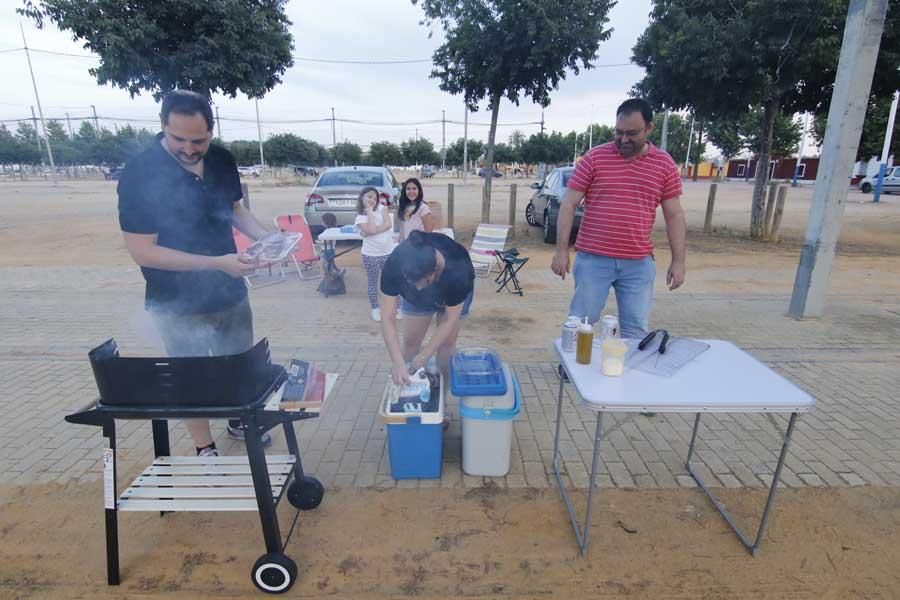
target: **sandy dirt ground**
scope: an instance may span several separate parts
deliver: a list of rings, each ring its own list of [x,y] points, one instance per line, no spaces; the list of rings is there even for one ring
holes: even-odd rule
[[[386,598],[591,598],[742,599],[761,598],[835,600],[896,598],[900,585],[900,499],[894,489],[782,490],[769,535],[757,558],[751,558],[699,490],[639,491],[601,490],[593,517],[592,543],[588,557],[580,559],[562,502],[555,490],[504,490],[486,487],[471,489],[329,491],[318,510],[301,514],[286,548],[301,573],[289,597],[376,600]],[[262,537],[255,513],[175,513],[161,518],[155,513],[120,514],[122,586],[106,587],[102,511],[97,486],[51,485],[0,489],[4,505],[0,513],[0,598],[63,600],[103,598],[220,598],[261,597],[248,578],[251,566],[263,551]],[[761,490],[722,490],[722,496],[742,524],[753,528],[765,497]],[[286,534],[295,512],[286,502],[278,510]],[[583,493],[575,499],[583,507]]]
[[[378,599],[393,597],[440,598],[750,598],[900,598],[900,499],[896,490],[871,488],[781,490],[767,540],[759,557],[751,559],[699,490],[603,490],[594,515],[593,543],[589,557],[580,560],[562,502],[555,490],[504,490],[488,487],[473,489],[401,490],[329,490],[320,509],[302,515],[286,550],[300,564],[301,578],[290,594],[295,597]],[[0,488],[0,598],[189,598],[258,596],[249,579],[249,569],[263,548],[256,514],[124,514],[120,518],[123,586],[106,587],[100,486],[74,483],[64,487],[50,485]],[[115,182],[62,182],[57,189],[44,182],[0,183],[0,267],[131,266],[116,223]],[[739,182],[720,186],[713,236],[701,234],[708,183],[686,183],[684,202],[690,227],[687,293],[790,294],[812,194],[810,188],[791,189],[780,244],[747,241],[751,186]],[[900,198],[887,195],[879,206],[851,190],[831,286],[834,294],[900,293]],[[310,186],[255,180],[250,183],[253,210],[265,221],[283,212],[299,212]],[[480,217],[480,182],[455,180],[457,239],[467,244]],[[551,248],[541,243],[538,230],[523,224],[528,180],[517,180],[519,221],[514,244],[528,251],[536,268],[549,267]],[[722,490],[741,523],[752,527],[765,499],[760,490]],[[509,181],[495,186],[494,221],[506,223]],[[520,319],[541,320],[540,288],[534,283]],[[446,204],[448,180],[426,180],[426,197]],[[661,217],[655,235],[661,261],[669,257]],[[511,333],[499,323],[497,333],[510,345],[529,332]],[[295,513],[286,502],[279,510],[285,533]],[[358,265],[358,252],[345,256],[347,266]]]

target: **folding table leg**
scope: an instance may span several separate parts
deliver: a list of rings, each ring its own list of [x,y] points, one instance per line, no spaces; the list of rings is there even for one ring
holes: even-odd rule
[[[170,456],[170,447],[167,420],[161,419],[152,419],[152,430],[154,449],[155,457]]]
[[[725,507],[714,495],[701,478],[693,469],[690,463],[695,445],[701,414],[697,413],[695,419],[691,440],[685,465],[688,471],[708,497],[752,556],[756,556],[763,539],[769,516],[788,450],[798,414],[792,412],[788,425],[787,431],[784,437],[776,469],[772,481],[756,536],[753,542],[742,533]]]
[[[110,419],[102,425],[103,436],[109,439],[109,448],[112,452],[112,487],[111,491],[113,503],[113,508],[105,507],[105,522],[107,565],[108,585],[120,585],[118,541],[117,510],[116,461],[116,443],[115,424],[114,419]],[[104,489],[105,501],[110,490]],[[104,484],[106,487],[106,473],[104,473]]]
[[[266,547],[268,553],[282,553],[282,547],[275,502],[273,497],[262,438],[262,432],[252,417],[250,420],[243,419],[243,423],[249,464],[258,506],[260,520]]]
[[[594,439],[593,454],[589,481],[585,520],[583,526],[580,527],[576,514],[561,476],[559,465],[558,451],[561,422],[561,409],[563,397],[564,379],[560,379],[557,413],[557,420],[552,463],[556,480],[567,510],[580,550],[580,555],[585,556],[590,538],[590,524],[592,509],[592,503],[599,456],[600,441],[602,437],[602,411],[597,412],[597,421]]]

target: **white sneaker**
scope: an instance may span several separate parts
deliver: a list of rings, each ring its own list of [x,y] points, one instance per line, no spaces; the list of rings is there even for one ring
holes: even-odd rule
[[[380,322],[381,321],[381,317],[380,308],[375,308],[371,310],[371,316],[372,320],[376,322]]]

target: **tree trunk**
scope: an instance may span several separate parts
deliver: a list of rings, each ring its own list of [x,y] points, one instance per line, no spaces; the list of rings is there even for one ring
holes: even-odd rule
[[[493,165],[495,138],[499,111],[499,105],[501,97],[498,93],[491,100],[492,114],[484,168],[485,177],[483,193],[481,223],[490,223],[491,188],[493,169]]]
[[[699,168],[702,157],[701,146],[702,142],[703,126],[702,120],[698,120],[698,131],[696,144],[693,174],[693,181],[697,183],[698,179]]]
[[[750,236],[754,239],[763,239],[765,232],[765,224],[764,220],[766,197],[766,187],[769,177],[769,164],[771,153],[775,118],[779,108],[778,100],[770,100],[764,104],[761,143],[757,163],[751,209]]]

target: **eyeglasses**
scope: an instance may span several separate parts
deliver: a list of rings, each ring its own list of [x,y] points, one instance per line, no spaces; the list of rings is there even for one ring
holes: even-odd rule
[[[634,130],[622,131],[615,128],[614,133],[615,138],[621,138],[626,136],[630,138],[634,138],[638,136],[646,130]]]

